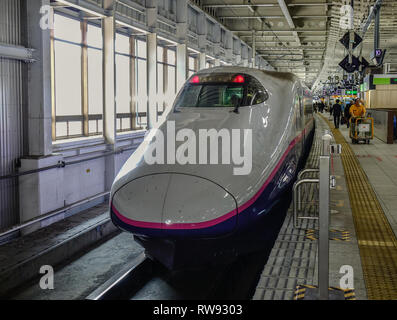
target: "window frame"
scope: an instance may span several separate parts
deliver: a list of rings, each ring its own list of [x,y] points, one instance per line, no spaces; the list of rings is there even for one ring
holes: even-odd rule
[[[88,21],[83,19],[54,10],[52,15],[58,15],[68,19],[76,21],[80,23],[81,39],[80,43],[62,39],[55,37],[55,29],[51,30],[50,42],[51,58],[51,96],[52,106],[52,139],[53,143],[64,140],[79,138],[86,138],[96,136],[103,136],[103,111],[99,114],[89,114],[89,104],[88,63],[88,49],[98,50],[103,52],[103,43],[101,48],[94,46],[88,44],[87,34],[89,25],[99,27],[97,23]],[[81,47],[81,59],[82,63],[80,80],[81,82],[81,92],[82,110],[81,114],[71,115],[57,115],[55,73],[56,75],[55,44],[57,41]],[[148,59],[135,55],[137,49],[138,41],[142,41],[146,43],[146,41],[130,35],[126,33],[116,30],[117,33],[128,37],[130,42],[130,51],[128,55],[130,62],[130,97],[131,99],[130,112],[126,113],[116,113],[116,121],[120,123],[120,128],[116,133],[132,132],[142,130],[144,123],[143,118],[147,117],[147,110],[144,112],[136,112],[136,103],[138,76],[138,71],[137,64],[140,59],[146,61]],[[70,126],[74,123],[80,123],[82,127],[81,134],[73,135],[70,134]],[[61,136],[57,135],[57,125],[66,124],[66,135]],[[123,120],[127,118],[130,119],[130,124],[127,128],[123,128]],[[90,132],[90,125],[93,126],[92,121],[95,121],[96,132]],[[100,123],[102,120],[102,130],[100,130]],[[115,51],[115,55],[120,54],[125,55]],[[144,73],[147,72],[145,67]]]

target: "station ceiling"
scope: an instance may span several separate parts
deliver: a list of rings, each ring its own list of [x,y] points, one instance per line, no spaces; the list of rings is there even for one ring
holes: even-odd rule
[[[286,71],[295,73],[303,79],[309,87],[320,87],[320,81],[325,81],[329,75],[343,75],[343,70],[337,65],[347,54],[347,50],[338,42],[346,32],[346,5],[351,5],[352,0],[203,0],[194,0],[193,2],[226,26],[249,45],[255,47],[256,51],[278,71]],[[380,47],[387,50],[385,63],[397,63],[397,0],[383,0],[381,8],[380,29]],[[363,25],[367,19],[376,0],[353,0],[354,12],[354,29],[359,35],[363,35]],[[374,49],[374,24],[373,21],[365,34],[363,44],[357,47],[353,54],[357,56],[361,54],[370,63],[370,52]]]

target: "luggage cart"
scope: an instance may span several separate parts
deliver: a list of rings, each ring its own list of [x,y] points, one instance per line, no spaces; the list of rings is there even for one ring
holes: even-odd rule
[[[360,141],[364,141],[364,143],[369,144],[370,140],[372,140],[374,136],[374,119],[371,117],[359,117],[357,118],[351,118],[350,133],[350,137],[352,141],[353,144],[356,144],[360,142]]]

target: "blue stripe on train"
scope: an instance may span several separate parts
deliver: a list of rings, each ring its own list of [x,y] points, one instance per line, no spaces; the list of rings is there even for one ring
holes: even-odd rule
[[[297,160],[295,154],[298,144],[292,148],[282,164],[282,169],[278,171],[275,176],[255,202],[249,207],[238,214],[237,219],[237,226],[234,217],[208,228],[196,229],[154,229],[137,227],[127,224],[122,221],[111,211],[111,216],[113,223],[122,229],[136,235],[156,238],[163,237],[177,238],[182,237],[196,238],[203,237],[218,237],[226,235],[233,227],[235,231],[242,232],[255,225],[268,214],[280,198],[285,190],[290,186],[297,171]]]

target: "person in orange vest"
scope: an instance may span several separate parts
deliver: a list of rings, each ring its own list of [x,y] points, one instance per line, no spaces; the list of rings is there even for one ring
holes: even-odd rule
[[[351,107],[349,111],[350,111],[350,115],[353,117],[351,118],[364,117],[366,113],[366,110],[360,99],[356,99],[354,104]]]
[[[355,128],[356,118],[363,117],[365,117],[366,111],[366,110],[361,100],[360,99],[356,99],[354,104],[350,107],[350,111],[351,119],[350,117],[351,128],[352,132],[355,132]]]

